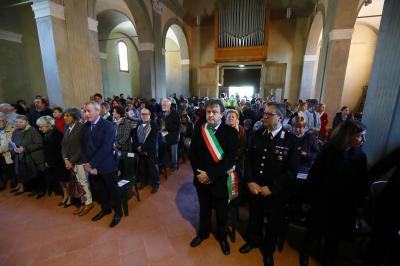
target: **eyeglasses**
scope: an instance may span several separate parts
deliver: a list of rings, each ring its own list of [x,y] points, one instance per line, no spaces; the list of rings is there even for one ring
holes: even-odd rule
[[[271,117],[275,116],[276,114],[277,116],[277,113],[265,112],[264,111],[264,116]]]

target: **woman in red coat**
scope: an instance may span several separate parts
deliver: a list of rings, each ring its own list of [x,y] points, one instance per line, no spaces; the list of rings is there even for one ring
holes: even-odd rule
[[[328,137],[328,131],[327,127],[329,122],[328,118],[328,114],[325,111],[325,104],[321,103],[320,103],[317,108],[317,112],[319,113],[320,117],[321,124],[320,133],[320,137],[322,141],[326,142]]]
[[[53,110],[53,117],[55,121],[55,127],[59,132],[64,133],[65,122],[63,116],[63,112],[62,108],[58,107],[55,107]]]

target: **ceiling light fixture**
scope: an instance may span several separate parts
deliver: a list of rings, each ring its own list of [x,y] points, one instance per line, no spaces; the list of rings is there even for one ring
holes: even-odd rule
[[[246,66],[242,64],[238,66],[241,68],[244,68]]]
[[[364,5],[367,6],[372,3],[372,0],[365,0]]]

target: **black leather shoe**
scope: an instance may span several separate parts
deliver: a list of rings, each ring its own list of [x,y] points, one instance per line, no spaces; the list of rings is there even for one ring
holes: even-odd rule
[[[115,214],[109,226],[111,227],[109,228],[112,228],[119,224],[120,221],[122,217],[119,213],[118,215],[116,214]]]
[[[225,240],[219,242],[220,244],[221,249],[224,255],[229,255],[230,253],[230,248],[229,243]]]
[[[26,192],[24,191],[17,191],[17,193],[16,191],[14,195],[17,196],[21,195]]]
[[[100,212],[95,215],[92,219],[92,221],[97,221],[101,219],[105,216],[111,213],[111,210],[105,211],[101,210]]]
[[[190,246],[192,247],[196,247],[200,245],[204,239],[198,236],[197,236],[190,242]]]
[[[308,266],[309,264],[309,258],[308,256],[304,254],[300,254],[299,261],[300,266]]]
[[[243,254],[249,253],[254,247],[251,244],[248,243],[244,244],[241,248],[240,246],[239,252]]]
[[[28,197],[33,197],[37,195],[37,193],[35,192],[30,192],[32,193],[28,194]]]
[[[263,255],[264,266],[274,266],[274,264],[273,255]]]
[[[151,192],[153,194],[157,192],[159,187],[157,186],[153,186]]]
[[[41,192],[37,194],[36,199],[40,199],[40,198],[44,197],[45,193],[46,192]]]
[[[19,191],[19,189],[17,188],[15,188],[11,190],[10,193],[14,193]]]
[[[71,204],[73,203],[64,203],[63,206],[63,208],[67,208],[73,205]]]

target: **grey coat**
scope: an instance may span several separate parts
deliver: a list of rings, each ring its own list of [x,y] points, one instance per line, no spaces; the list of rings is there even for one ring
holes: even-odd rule
[[[78,164],[82,163],[81,158],[81,134],[83,126],[81,123],[77,122],[70,133],[68,127],[65,128],[64,132],[64,136],[61,143],[62,147],[62,156],[64,160],[67,159],[73,164]]]

